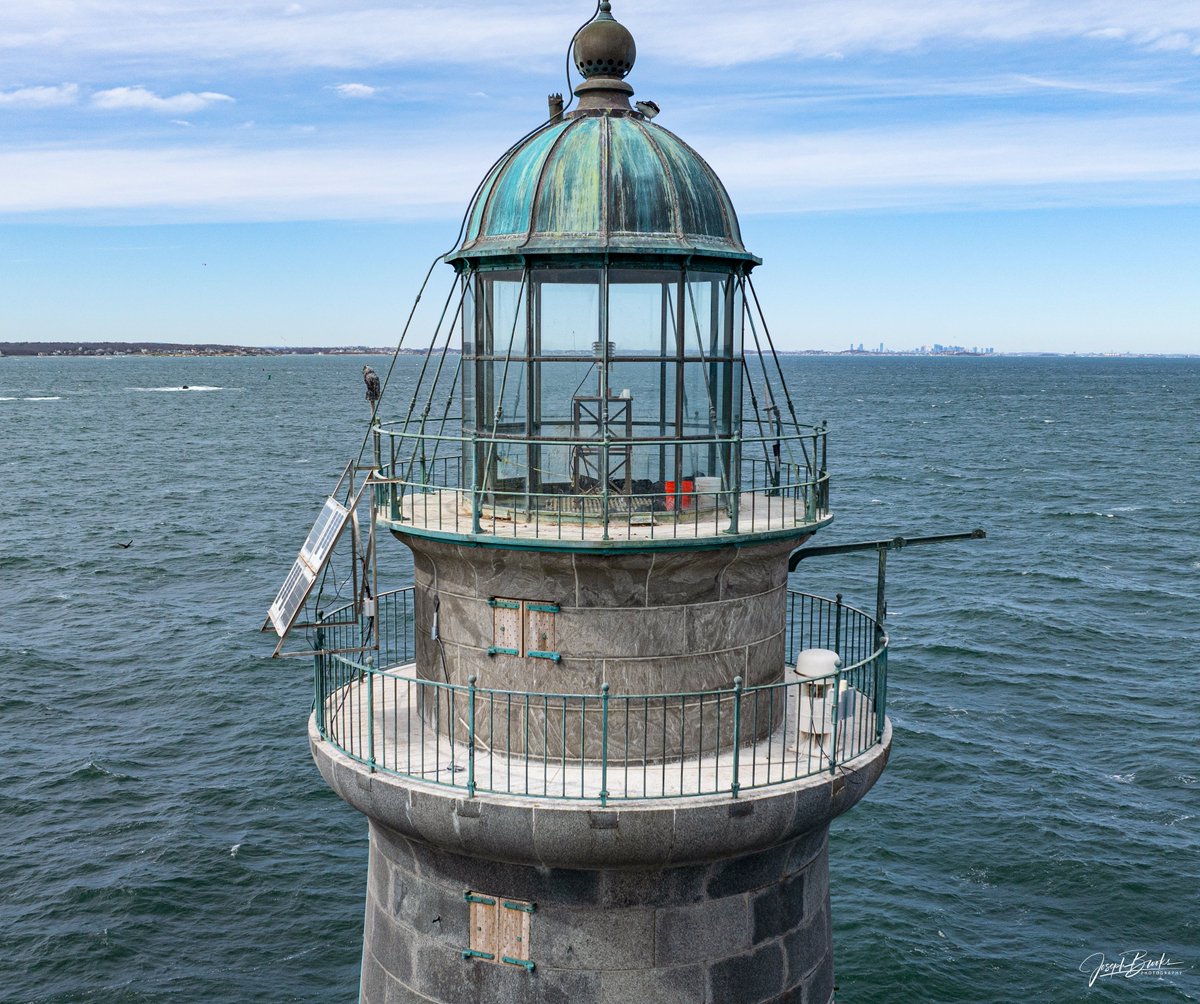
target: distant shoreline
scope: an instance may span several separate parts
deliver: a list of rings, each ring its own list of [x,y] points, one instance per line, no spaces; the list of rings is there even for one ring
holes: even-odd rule
[[[150,342],[0,342],[0,357],[265,357],[307,355],[355,356],[360,355],[390,355],[397,350],[390,347],[351,346],[308,347],[304,346],[244,346],[220,344],[181,344]],[[867,351],[863,350],[779,350],[780,356],[944,358],[950,357],[993,358],[997,357],[1198,359],[1200,354],[1125,352],[1016,352],[952,350],[922,352],[910,350]],[[427,348],[400,349],[401,355],[425,355]]]

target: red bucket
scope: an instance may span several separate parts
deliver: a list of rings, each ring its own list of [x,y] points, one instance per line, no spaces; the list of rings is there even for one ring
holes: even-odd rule
[[[678,496],[680,510],[687,510],[691,508],[694,502],[694,480],[682,480],[681,490]],[[666,495],[665,502],[665,511],[674,511],[676,507],[676,481],[667,481],[664,486]]]

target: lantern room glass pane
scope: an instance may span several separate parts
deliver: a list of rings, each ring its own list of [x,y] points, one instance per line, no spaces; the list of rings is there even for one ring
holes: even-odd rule
[[[600,338],[600,295],[601,273],[599,269],[536,269],[531,274],[535,313],[532,355],[593,355],[594,347]]]
[[[524,281],[522,271],[512,271],[484,273],[480,275],[476,353],[478,357],[504,358],[511,354],[524,357],[527,335],[525,313]]]
[[[630,400],[633,413],[633,436],[640,438],[673,437],[675,433],[676,416],[675,403],[677,362],[670,359],[622,360],[610,363],[610,385],[615,396]]]
[[[609,274],[609,334],[613,355],[620,357],[630,355],[675,356],[675,314],[680,276],[679,271],[660,271],[612,269]]]
[[[476,273],[469,306],[464,302],[462,376],[463,430],[483,436],[526,434],[525,406],[528,374],[523,363],[528,339],[524,274],[519,269]],[[517,449],[506,444],[484,443],[476,447],[474,457],[463,451],[464,481],[469,484],[473,464],[482,486],[507,488],[521,480],[524,463],[524,447]]]
[[[731,308],[731,298],[735,285],[733,278],[727,273],[688,272],[683,306],[685,355],[728,359],[740,354],[740,309],[737,313],[737,325]]]

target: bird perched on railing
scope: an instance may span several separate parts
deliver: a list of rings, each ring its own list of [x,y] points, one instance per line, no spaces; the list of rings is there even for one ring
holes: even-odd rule
[[[363,377],[366,388],[366,401],[371,404],[373,411],[381,396],[381,384],[379,376],[371,366],[364,365],[363,370]]]

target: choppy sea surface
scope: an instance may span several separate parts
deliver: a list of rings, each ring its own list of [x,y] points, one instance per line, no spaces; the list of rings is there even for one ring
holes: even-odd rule
[[[839,1003],[1200,1001],[1200,360],[804,358],[784,362],[802,416],[829,420],[835,523],[823,543],[986,528],[989,540],[902,551],[889,559],[891,767],[866,800],[832,827],[831,864]],[[0,359],[0,1000],[7,1002],[328,1002],[356,1000],[366,866],[366,822],[325,788],[306,751],[310,663],[269,660],[272,637],[256,631],[323,498],[361,442],[366,418],[358,357]],[[873,607],[874,558],[855,555],[804,562],[793,585]],[[1178,964],[1166,972],[1090,977],[1097,963],[1140,951]],[[391,585],[403,584],[406,557],[395,543]]]

